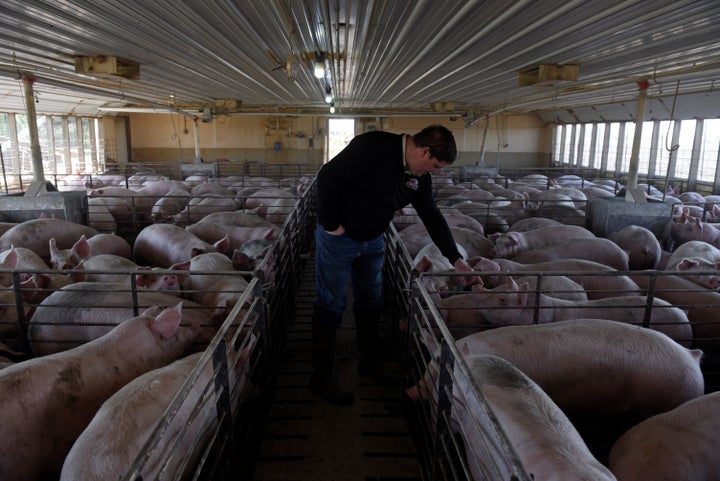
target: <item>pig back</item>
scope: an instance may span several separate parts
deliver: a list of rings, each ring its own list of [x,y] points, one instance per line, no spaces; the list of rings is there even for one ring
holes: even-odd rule
[[[125,284],[101,284],[93,282],[77,282],[56,291],[45,299],[37,308],[30,321],[28,328],[28,338],[34,354],[40,356],[71,349],[104,335],[121,322],[135,316],[133,294]],[[149,290],[137,287],[137,312],[141,312],[152,306],[173,306],[183,301],[182,318],[182,325],[198,325],[211,330],[216,322],[210,310],[200,305],[163,292]]]
[[[61,249],[71,248],[84,234],[87,239],[99,233],[98,231],[90,227],[72,222],[59,219],[42,218],[25,221],[11,228],[0,237],[0,252],[13,246],[29,248],[46,261],[50,260],[50,253],[49,242],[51,238],[55,238],[57,247]]]

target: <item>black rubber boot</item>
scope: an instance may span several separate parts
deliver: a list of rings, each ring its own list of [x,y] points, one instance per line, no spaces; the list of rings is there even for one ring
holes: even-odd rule
[[[384,386],[396,386],[400,384],[400,378],[399,374],[388,369],[383,360],[383,346],[379,334],[379,327],[380,311],[372,309],[354,310],[357,329],[357,341],[360,354],[360,359],[358,363],[358,373],[370,377],[378,384]]]
[[[338,383],[333,373],[333,367],[335,355],[335,347],[336,329],[332,328],[322,327],[313,325],[312,330],[312,343],[313,373],[310,380],[310,390],[329,403],[345,406],[354,403],[354,395],[350,392],[343,389]]]

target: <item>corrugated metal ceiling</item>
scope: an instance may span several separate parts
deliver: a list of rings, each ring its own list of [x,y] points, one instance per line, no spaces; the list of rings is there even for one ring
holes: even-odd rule
[[[367,116],[444,113],[464,116],[468,122],[499,111],[535,112],[547,121],[632,119],[638,79],[650,80],[649,99],[664,103],[654,117],[668,117],[675,90],[679,92],[676,115],[716,117],[720,114],[720,2],[716,0],[594,0],[519,0],[515,1],[397,0],[233,0],[188,1],[168,0],[4,0],[0,5],[0,111],[24,111],[22,77],[33,77],[38,113],[91,115],[124,108],[172,108],[195,114],[206,106],[228,105],[215,99],[239,100],[239,110],[248,113],[326,113],[324,81],[313,77],[312,61],[318,53],[327,57],[328,77],[339,114]],[[140,64],[141,80],[75,74],[74,56],[112,55]],[[542,64],[579,64],[579,79],[538,86],[518,86],[518,70]],[[294,58],[297,72],[287,72]]]

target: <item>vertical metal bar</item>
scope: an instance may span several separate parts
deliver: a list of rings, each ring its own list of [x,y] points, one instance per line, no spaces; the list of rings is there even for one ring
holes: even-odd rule
[[[454,363],[453,355],[444,337],[441,340],[441,351],[439,371],[438,394],[435,435],[433,469],[432,479],[437,480],[442,479],[440,475],[442,471],[440,464],[440,460],[444,453],[439,452],[443,444],[442,439],[447,436],[451,435],[449,426],[443,421],[445,417],[444,413],[448,413],[448,420],[451,415],[450,413],[452,405],[449,394],[452,390],[452,376],[450,372],[451,367]]]
[[[233,428],[233,416],[230,395],[230,386],[228,370],[227,350],[225,340],[221,339],[213,353],[213,364],[215,375],[213,378],[217,395],[216,409],[219,422],[218,433],[220,438],[224,438],[228,440],[230,453],[236,453],[236,446]],[[237,463],[238,456],[230,456],[230,470],[231,476],[227,479],[238,479],[239,467]]]

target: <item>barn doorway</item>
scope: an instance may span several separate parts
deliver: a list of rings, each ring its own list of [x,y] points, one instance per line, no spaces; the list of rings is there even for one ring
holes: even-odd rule
[[[345,147],[355,135],[355,119],[339,118],[330,118],[328,122],[328,147],[326,150],[327,154],[325,158],[325,163],[331,159]]]

